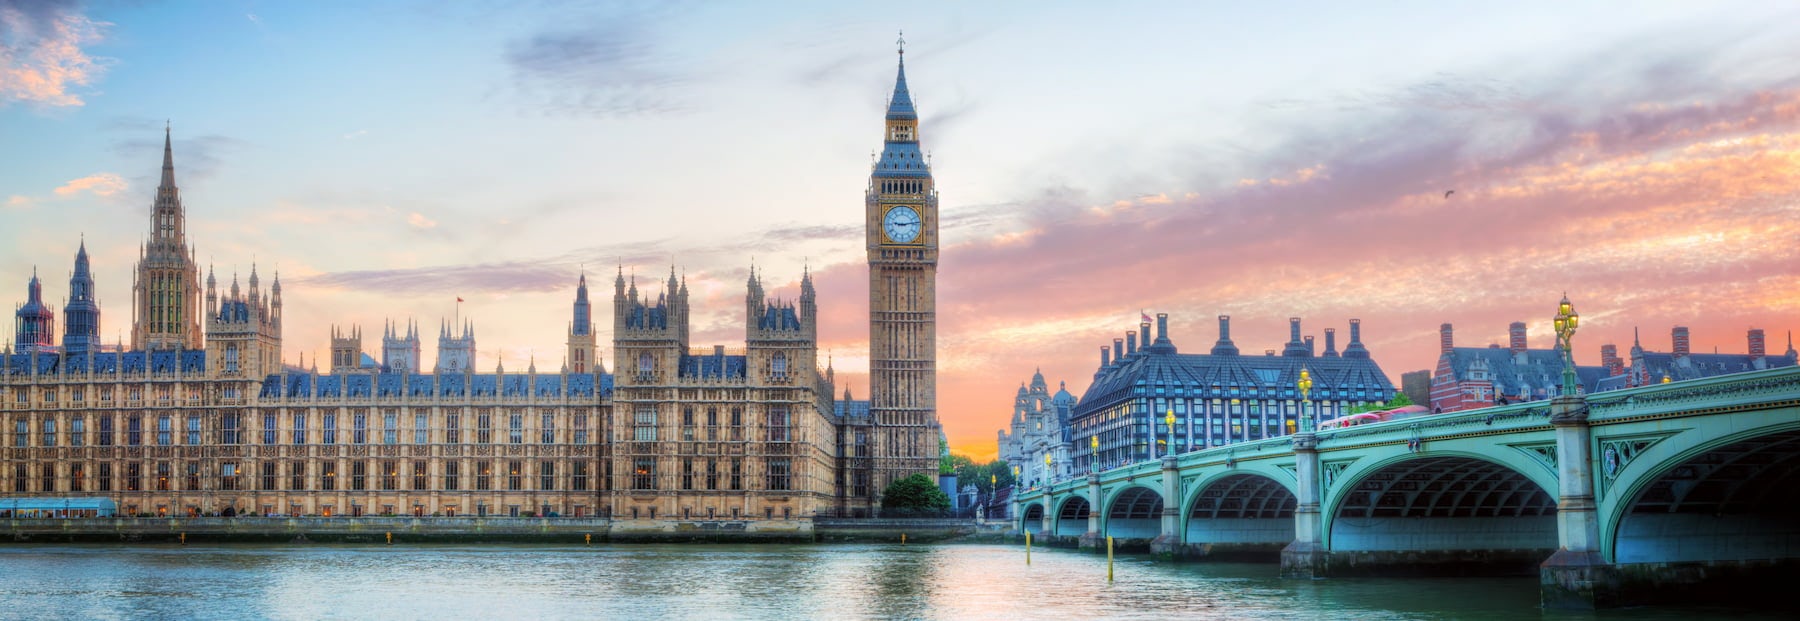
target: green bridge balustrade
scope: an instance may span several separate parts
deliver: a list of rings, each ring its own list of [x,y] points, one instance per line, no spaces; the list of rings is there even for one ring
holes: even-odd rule
[[[1534,574],[1540,577],[1544,605],[1551,607],[1606,607],[1701,597],[1725,597],[1786,592],[1800,575],[1800,368],[1790,367],[1299,434],[1189,452],[1021,491],[1014,498],[1015,527],[1047,543],[1094,548],[1110,536],[1125,547],[1183,558],[1280,558],[1283,576]]]

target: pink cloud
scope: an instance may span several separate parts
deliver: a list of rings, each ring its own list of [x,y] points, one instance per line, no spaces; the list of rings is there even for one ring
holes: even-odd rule
[[[120,176],[113,173],[97,173],[72,180],[53,190],[56,195],[66,197],[73,196],[83,192],[88,192],[100,197],[108,197],[113,196],[127,189],[128,183]]]
[[[0,6],[0,29],[12,34],[0,46],[0,104],[17,101],[55,107],[84,105],[82,99],[70,91],[71,87],[89,85],[104,72],[103,64],[85,53],[83,46],[102,40],[101,31],[107,24],[93,21],[65,7],[52,4],[34,5],[29,4]]]

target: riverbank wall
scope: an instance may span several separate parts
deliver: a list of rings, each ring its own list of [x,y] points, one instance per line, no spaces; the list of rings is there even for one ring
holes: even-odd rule
[[[851,519],[706,521],[684,520],[622,520],[596,518],[454,517],[204,517],[196,518],[115,518],[15,519],[0,521],[0,543],[542,543],[725,543],[900,542],[1000,541],[1000,536],[969,520],[945,519]]]

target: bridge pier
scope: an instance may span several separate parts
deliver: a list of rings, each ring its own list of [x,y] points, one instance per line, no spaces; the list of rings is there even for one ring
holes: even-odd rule
[[[1296,475],[1298,483],[1297,503],[1294,516],[1295,524],[1295,540],[1282,550],[1280,573],[1283,578],[1316,578],[1325,576],[1327,556],[1322,537],[1320,467],[1316,436],[1308,429],[1291,436],[1296,457]]]
[[[1177,458],[1166,455],[1161,461],[1163,507],[1161,515],[1160,535],[1151,541],[1151,554],[1167,557],[1176,557],[1182,544],[1179,526],[1179,512],[1182,498]]]
[[[1606,561],[1601,552],[1592,458],[1592,435],[1587,404],[1581,396],[1565,395],[1551,402],[1551,423],[1554,429],[1559,486],[1557,518],[1559,545],[1557,551],[1540,565],[1540,602],[1545,608],[1588,609],[1619,606],[1621,579],[1618,569]]]
[[[1087,530],[1078,540],[1078,549],[1105,549],[1105,538],[1101,532],[1100,527],[1101,514],[1106,508],[1101,497],[1100,477],[1098,473],[1090,473],[1087,478],[1088,484],[1088,497],[1090,505]]]

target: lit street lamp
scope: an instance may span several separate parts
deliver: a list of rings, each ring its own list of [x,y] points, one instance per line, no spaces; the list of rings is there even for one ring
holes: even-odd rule
[[[1091,437],[1090,448],[1091,446],[1091,459],[1093,463],[1093,472],[1098,473],[1100,470],[1097,454],[1099,446],[1099,441],[1097,435]]]
[[[1174,455],[1175,441],[1175,429],[1176,419],[1172,409],[1166,412],[1165,421],[1168,428],[1168,434],[1167,451],[1165,457],[1169,457]]]
[[[1053,460],[1051,453],[1047,452],[1044,455],[1045,471],[1045,475],[1044,479],[1047,484],[1054,480],[1054,471],[1052,467]]]
[[[1562,395],[1571,397],[1577,395],[1578,387],[1572,351],[1572,339],[1578,328],[1579,318],[1565,294],[1560,303],[1557,315],[1552,319],[1561,352],[1563,365],[1562,382]]]
[[[1300,405],[1301,413],[1301,432],[1312,432],[1314,428],[1313,418],[1307,407],[1313,382],[1308,369],[1302,368],[1297,381],[1297,387],[1303,397]]]

